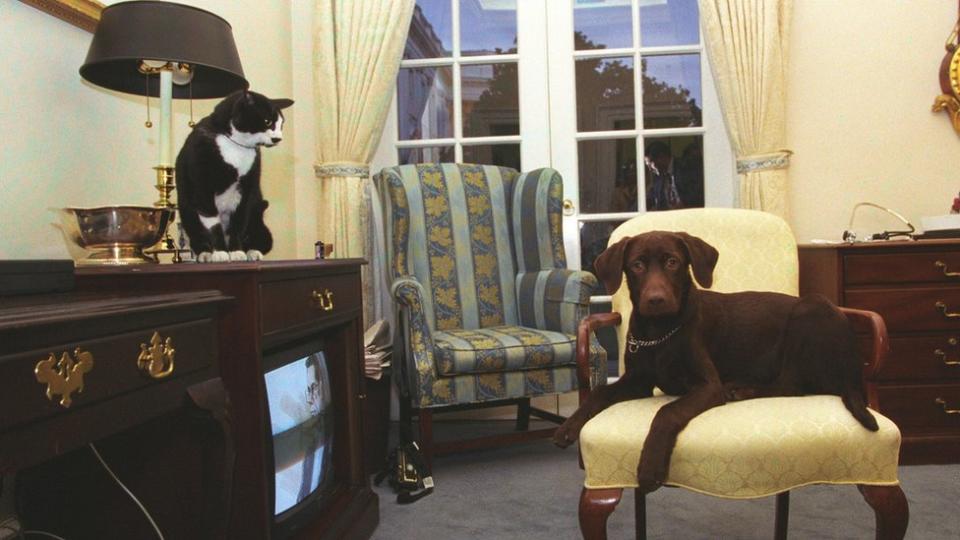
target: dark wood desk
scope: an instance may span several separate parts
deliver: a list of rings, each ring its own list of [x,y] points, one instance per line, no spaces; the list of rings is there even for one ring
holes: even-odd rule
[[[879,383],[867,391],[875,393],[881,412],[892,419],[902,431],[901,463],[960,463],[960,240],[926,240],[921,241],[892,241],[845,245],[802,245],[799,250],[801,294],[821,293],[839,305],[875,311],[884,318],[890,335],[890,353],[879,375]]]
[[[0,473],[18,472],[20,517],[28,524],[74,538],[96,534],[98,520],[110,515],[113,533],[126,534],[125,517],[138,524],[144,521],[138,511],[128,515],[125,509],[88,513],[85,520],[66,522],[83,514],[84,506],[100,504],[101,493],[85,483],[74,484],[55,471],[72,471],[104,478],[104,472],[84,447],[89,443],[103,444],[109,461],[124,469],[127,448],[114,439],[143,426],[169,442],[184,433],[177,427],[189,405],[187,391],[218,377],[218,312],[232,300],[216,290],[188,294],[116,295],[67,293],[0,297]],[[204,492],[199,476],[193,478],[198,488],[196,514],[158,511],[157,520],[169,530],[178,530],[175,522],[186,523],[199,532],[204,530],[202,514],[214,514],[217,495]],[[156,444],[154,457],[137,461],[158,467],[185,468],[171,460],[164,447]],[[184,450],[202,454],[204,441],[194,438]],[[71,504],[54,513],[49,510],[62,497]],[[180,486],[169,483],[155,491],[175,490]],[[220,425],[213,421],[215,437],[221,434]],[[106,492],[119,493],[117,486],[109,485]],[[170,476],[170,482],[184,479]]]
[[[228,538],[268,539],[277,532],[273,512],[273,486],[274,468],[264,378],[263,356],[287,349],[308,338],[322,339],[328,359],[336,418],[333,454],[335,489],[312,509],[311,518],[298,534],[303,538],[365,538],[371,535],[379,520],[378,502],[363,466],[361,402],[365,397],[363,370],[360,259],[333,259],[248,263],[159,265],[131,267],[80,268],[76,273],[76,288],[88,291],[192,291],[215,288],[237,300],[223,315],[220,342],[220,372],[231,399],[237,458]]]

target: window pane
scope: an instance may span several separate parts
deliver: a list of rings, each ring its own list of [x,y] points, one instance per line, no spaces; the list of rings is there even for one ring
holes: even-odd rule
[[[576,60],[575,66],[577,114],[578,131],[591,131],[621,129],[633,129],[635,111],[633,78],[634,74],[634,64],[632,56]]]
[[[507,144],[483,145],[465,145],[463,148],[463,162],[510,167],[517,170],[521,170],[520,155],[520,145],[516,143],[509,143]]]
[[[439,138],[453,137],[453,91],[451,67],[430,67],[428,68],[400,68],[398,76],[398,123],[400,140]]]
[[[452,23],[451,0],[417,0],[412,19],[404,51],[404,59],[432,58],[447,57],[452,56]]]
[[[640,13],[641,43],[643,47],[657,46],[690,45],[699,43],[699,16],[697,0],[661,0],[657,2],[641,2]]]
[[[426,163],[435,162],[439,163],[454,162],[455,160],[454,148],[451,146],[441,146],[439,147],[403,148],[398,149],[399,161],[399,165],[418,163]]]
[[[517,52],[517,27],[516,0],[500,0],[494,1],[472,0],[460,0],[460,13],[461,55],[468,56],[513,53]]]
[[[645,139],[645,165],[646,207],[648,211],[665,210],[680,208],[704,207],[704,176],[702,136],[684,136],[680,137]]]
[[[472,137],[496,135],[518,135],[520,132],[517,63],[504,63],[462,66],[461,71],[463,137]]]
[[[602,221],[580,222],[580,229],[581,263],[581,269],[596,274],[593,264],[596,258],[606,249],[609,237],[615,228],[624,222],[623,220],[617,220],[613,221]],[[605,290],[603,283],[601,281],[600,288],[595,294],[600,295],[608,294]]]
[[[581,213],[634,212],[638,210],[637,196],[638,190],[636,158],[636,139],[631,138],[614,140],[582,141],[578,142],[579,180],[579,201]]]
[[[631,2],[627,0],[576,0],[574,7],[574,40],[575,50],[599,49],[608,48],[626,48],[633,47]]]
[[[699,54],[684,54],[646,57],[642,59],[643,101],[644,128],[648,129],[682,127],[697,127],[702,125],[702,104]]]

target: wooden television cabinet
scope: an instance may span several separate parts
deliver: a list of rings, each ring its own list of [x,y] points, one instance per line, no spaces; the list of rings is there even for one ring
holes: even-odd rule
[[[363,466],[361,404],[365,396],[362,349],[362,327],[360,259],[334,259],[217,264],[144,265],[127,267],[88,267],[76,269],[76,288],[81,291],[112,291],[165,292],[216,289],[236,300],[222,315],[219,349],[221,376],[231,403],[232,428],[236,453],[229,521],[225,526],[225,537],[267,539],[278,536],[273,509],[274,469],[270,423],[265,387],[263,359],[311,339],[322,341],[328,365],[334,405],[333,488],[309,508],[301,509],[310,516],[293,537],[302,538],[369,538],[379,522],[379,505]]]

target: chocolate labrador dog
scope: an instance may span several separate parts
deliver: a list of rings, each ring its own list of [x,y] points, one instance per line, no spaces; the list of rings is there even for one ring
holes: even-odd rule
[[[875,432],[879,427],[864,402],[856,338],[850,323],[835,305],[822,296],[799,297],[767,292],[719,293],[694,287],[689,270],[703,288],[710,288],[719,253],[702,239],[685,233],[656,231],[626,238],[607,248],[595,261],[596,273],[611,294],[619,289],[624,272],[634,308],[628,328],[624,375],[615,383],[594,389],[577,411],[557,429],[553,440],[561,448],[573,444],[587,420],[615,402],[651,396],[654,386],[679,398],[658,410],[643,446],[638,472],[639,489],[651,492],[664,482],[677,436],[694,416],[726,402],[758,397],[826,394],[839,395],[847,409],[866,428]]]

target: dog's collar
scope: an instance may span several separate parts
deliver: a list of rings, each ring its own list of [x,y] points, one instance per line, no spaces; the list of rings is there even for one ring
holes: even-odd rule
[[[661,337],[651,340],[636,339],[631,333],[628,333],[627,339],[629,352],[634,353],[638,351],[642,347],[653,347],[661,344],[670,338],[681,328],[681,324],[678,325]]]

